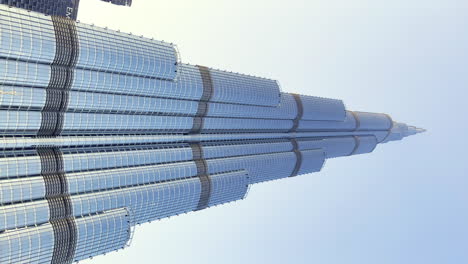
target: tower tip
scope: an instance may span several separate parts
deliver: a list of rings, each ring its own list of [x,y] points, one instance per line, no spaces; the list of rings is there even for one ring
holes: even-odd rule
[[[408,125],[403,123],[394,122],[393,126],[389,134],[385,140],[381,143],[386,143],[390,141],[397,141],[410,136],[426,132],[428,130],[421,128],[417,127]]]
[[[408,126],[408,131],[409,133],[407,134],[411,135],[423,133],[427,131],[426,129],[421,128],[412,126]]]

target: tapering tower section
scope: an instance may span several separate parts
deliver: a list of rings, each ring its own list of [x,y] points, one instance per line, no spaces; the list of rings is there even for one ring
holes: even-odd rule
[[[347,110],[341,100],[323,98],[282,92],[277,82],[273,80],[218,70],[203,66],[181,63],[175,45],[80,23],[68,19],[0,6],[0,167],[0,263],[69,263],[120,249],[128,245],[135,225],[244,199],[251,185],[320,171],[327,159],[369,153],[381,143],[397,140],[424,130],[393,121],[389,115]]]

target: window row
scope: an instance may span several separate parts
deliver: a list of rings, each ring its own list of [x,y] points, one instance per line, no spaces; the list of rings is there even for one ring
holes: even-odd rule
[[[196,116],[199,106],[199,102],[190,100],[181,100],[161,98],[89,92],[73,91],[69,91],[67,98],[68,103],[67,112],[109,113],[150,114],[159,115]],[[206,116],[211,117],[259,118],[262,119],[295,119],[297,114],[297,107],[295,102],[289,94],[283,94],[281,98],[281,104],[276,107],[271,107],[221,103],[207,103]],[[46,104],[47,96],[47,90],[40,88],[33,88],[10,86],[4,85],[0,91],[0,109],[5,110],[16,110],[41,111]]]
[[[122,208],[104,212],[99,214],[76,219],[76,247],[73,260],[78,261],[91,257],[124,248],[127,244],[130,238],[131,231],[131,217],[126,209]],[[9,231],[0,234],[0,263],[51,263],[54,252],[54,248],[56,236],[52,223],[45,223],[38,226]]]
[[[294,123],[290,120],[258,119],[215,118],[209,117],[203,118],[203,121],[193,117],[171,116],[132,115],[110,114],[78,113],[65,113],[58,115],[52,112],[48,113],[32,111],[10,111],[0,110],[0,134],[7,135],[36,135],[41,131],[41,127],[50,123],[52,125],[61,124],[61,135],[112,134],[139,133],[143,134],[148,133],[152,134],[163,133],[187,133],[191,132],[195,122],[201,122],[201,129],[202,133],[219,132],[288,132],[292,127]],[[56,117],[62,119],[57,121]]]
[[[171,79],[176,79],[177,65],[178,60],[176,50],[172,44],[148,39],[107,29],[92,26],[80,23],[75,23],[76,29],[78,53],[77,67],[86,68],[103,71],[108,71]],[[0,10],[0,29],[2,33],[0,40],[0,56],[9,58],[49,64],[53,62],[58,49],[55,36],[55,29],[50,17],[46,17],[39,14],[26,14],[16,9],[6,10],[3,6]],[[37,19],[30,19],[35,16],[41,17]]]
[[[180,66],[179,77],[176,81],[139,77],[130,75],[102,72],[80,69],[74,69],[70,89],[79,91],[146,96],[162,97],[167,98],[197,100],[201,99],[204,91],[202,76],[196,66],[184,64]],[[237,74],[225,73],[230,76],[231,82],[225,84],[213,77],[213,93],[210,101],[214,102],[278,107],[281,99],[279,87],[276,83],[265,79],[257,78]],[[0,84],[20,86],[48,87],[52,78],[61,77],[53,74],[51,67],[47,65],[0,59]]]
[[[134,223],[142,223],[178,214],[196,210],[199,203],[202,191],[202,186],[200,178],[193,178],[162,183],[139,186],[116,190],[69,196],[72,208],[72,214],[76,216],[83,216],[99,212],[125,207],[130,209]],[[9,205],[0,207],[0,230],[5,230],[38,224],[47,223],[50,217],[50,210],[47,200],[40,200],[31,202]],[[208,202],[209,206],[244,198],[248,188],[247,173],[242,171],[225,172],[215,175],[210,175],[210,189],[213,195]],[[228,188],[230,192],[223,192]]]
[[[193,151],[190,146],[169,148],[149,147],[122,148],[124,147],[112,149],[96,149],[90,148],[89,151],[66,149],[60,151],[64,154],[60,157],[63,162],[60,166],[66,173],[86,171],[94,171],[104,169],[123,168],[159,164],[166,164],[159,167],[171,169],[173,165],[167,163],[190,161],[194,159],[193,155]],[[216,159],[230,157],[256,155],[292,151],[292,147],[291,142],[285,141],[286,142],[268,143],[252,143],[219,145],[203,146],[201,147],[204,159]],[[0,158],[0,179],[28,176],[41,175],[41,172],[45,171],[41,158],[38,154],[24,156],[20,155],[16,156],[6,156]],[[319,146],[312,146],[312,149],[319,148]]]

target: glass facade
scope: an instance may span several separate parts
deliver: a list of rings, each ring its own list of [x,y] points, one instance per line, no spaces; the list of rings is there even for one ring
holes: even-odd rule
[[[102,1],[109,2],[113,4],[118,5],[131,6],[132,2],[132,0],[100,0]]]
[[[72,256],[65,256],[64,252],[60,252],[61,258],[57,259],[54,249],[59,241],[56,240],[57,236],[54,230],[57,222],[48,222],[32,227],[15,229],[15,230],[0,233],[0,263],[65,263],[71,260],[77,261],[106,253],[112,251],[124,248],[129,241],[131,229],[132,219],[129,215],[129,211],[125,207],[75,219],[76,229],[76,242]]]
[[[60,16],[75,20],[77,19],[77,14],[79,6],[79,0],[0,0],[0,4],[8,5],[8,6],[21,8],[29,11],[33,11],[41,13],[48,15],[53,15]]]
[[[181,63],[174,45],[75,22],[55,16],[46,16],[0,5],[0,263],[69,263],[124,248],[128,244],[135,225],[244,199],[251,185],[320,171],[327,159],[373,152],[378,144],[401,139],[424,130],[395,122],[388,115],[347,110],[341,100],[286,93],[282,92],[277,82],[273,80]]]
[[[7,6],[20,8],[35,12],[42,13],[46,15],[52,15],[64,17],[69,19],[76,20],[78,12],[80,0],[0,0],[0,4],[9,5]],[[131,6],[133,0],[100,0],[111,3],[115,5],[126,6]]]

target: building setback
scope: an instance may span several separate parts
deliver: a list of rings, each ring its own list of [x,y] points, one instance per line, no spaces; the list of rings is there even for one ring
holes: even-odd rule
[[[326,159],[369,153],[382,143],[398,140],[425,130],[393,121],[389,115],[347,110],[341,100],[285,93],[274,80],[217,70],[203,66],[180,63],[176,48],[172,44],[76,22],[59,16],[48,16],[0,5],[0,150],[0,263],[70,263],[124,248],[128,245],[135,225],[243,199],[252,184],[298,176],[320,171]]]

